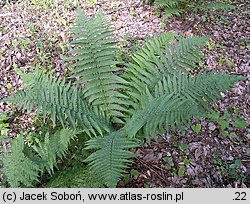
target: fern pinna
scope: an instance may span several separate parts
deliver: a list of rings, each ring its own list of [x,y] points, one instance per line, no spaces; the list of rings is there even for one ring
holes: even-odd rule
[[[45,120],[50,116],[53,127],[67,129],[55,133],[53,140],[48,134],[44,134],[42,141],[23,148],[24,138],[20,137],[13,145],[12,154],[4,160],[6,177],[9,184],[14,187],[35,185],[40,175],[45,171],[53,174],[56,159],[64,157],[64,153],[73,139],[80,139],[80,135],[74,131],[83,132],[91,138],[85,143],[85,147],[78,145],[77,149],[91,150],[91,154],[83,161],[89,163],[85,171],[72,168],[72,173],[66,171],[63,175],[70,175],[75,178],[78,173],[80,178],[84,172],[89,171],[97,177],[102,184],[108,187],[115,187],[131,162],[131,158],[135,156],[130,149],[136,147],[143,138],[149,140],[166,131],[193,117],[199,117],[206,113],[209,104],[215,102],[221,93],[229,89],[244,77],[220,73],[201,73],[195,76],[192,71],[202,59],[201,49],[207,43],[208,37],[185,37],[177,36],[173,33],[162,34],[147,41],[141,49],[133,54],[129,63],[123,68],[116,66],[115,55],[117,48],[112,37],[112,30],[104,15],[100,12],[94,17],[89,17],[79,12],[79,16],[73,31],[73,38],[71,56],[66,60],[73,61],[72,75],[67,79],[59,79],[49,74],[38,71],[33,78],[24,89],[3,100],[15,103],[28,110],[36,109],[38,114],[42,113]],[[51,186],[69,187],[69,182],[65,182],[60,175],[50,182]],[[17,173],[14,164],[18,164],[28,172],[22,171]],[[62,145],[56,145],[57,140],[61,141]],[[21,155],[22,161],[16,155]],[[39,166],[38,160],[43,165]]]

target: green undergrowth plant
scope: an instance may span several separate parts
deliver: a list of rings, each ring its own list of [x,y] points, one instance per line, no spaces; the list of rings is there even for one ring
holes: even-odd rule
[[[6,180],[11,187],[32,187],[36,185],[39,181],[38,177],[46,171],[51,175],[54,171],[54,167],[58,167],[57,166],[56,160],[63,157],[68,147],[70,140],[75,139],[75,131],[67,128],[56,131],[52,136],[47,133],[43,136],[43,140],[37,140],[32,144],[27,144],[24,139],[23,135],[19,135],[19,137],[13,142],[11,147],[12,153],[7,155],[3,160],[3,170],[6,176]]]
[[[9,120],[9,118],[6,113],[0,113],[0,172],[1,176],[3,173],[2,168],[3,170],[3,160],[6,156],[8,154],[9,148],[8,149],[9,140],[10,140],[8,136],[9,124],[7,121]],[[2,182],[0,182],[0,187],[4,187],[4,183]]]
[[[226,161],[218,155],[217,154],[213,154],[212,156],[214,165],[213,174],[217,172],[215,171],[218,171],[223,175],[228,177],[229,182],[241,181],[244,183],[245,183],[249,182],[249,178],[245,175],[242,173],[242,169],[241,169],[243,165],[241,159],[237,158],[233,161],[230,162]]]
[[[58,188],[62,187],[67,188],[105,188],[105,186],[96,176],[93,172],[89,170],[89,168],[85,165],[81,165],[79,164],[75,166],[68,168],[55,174],[51,180],[43,186],[41,187],[52,188]]]
[[[152,1],[153,5],[156,9],[156,10],[163,11],[163,16],[166,17],[170,17],[174,15],[179,16],[186,12],[191,12],[189,11],[196,13],[200,10],[205,11],[203,12],[207,13],[212,10],[229,10],[234,7],[228,2],[223,1],[221,0],[213,1],[193,0],[154,0],[156,1]]]
[[[8,184],[12,187],[37,186],[42,174],[46,172],[53,176],[51,181],[47,182],[50,187],[75,187],[86,186],[84,182],[89,182],[93,175],[98,181],[95,186],[115,187],[120,179],[125,173],[135,155],[133,149],[143,143],[145,138],[149,143],[151,138],[155,138],[159,135],[187,121],[192,117],[204,116],[208,109],[208,104],[214,103],[223,91],[230,89],[237,82],[245,77],[213,72],[193,74],[192,70],[196,69],[203,56],[201,50],[208,41],[208,37],[187,37],[177,36],[173,33],[163,33],[148,40],[141,48],[134,52],[129,62],[124,66],[117,66],[122,62],[115,60],[118,49],[114,40],[112,27],[101,11],[94,17],[85,16],[79,9],[78,18],[74,27],[71,45],[70,57],[65,57],[65,60],[73,62],[71,76],[57,79],[53,74],[38,70],[25,78],[27,83],[24,88],[13,95],[4,99],[5,102],[14,103],[29,111],[35,110],[48,125],[55,129],[54,133],[43,133],[29,145],[26,138],[22,136],[13,141],[12,153],[4,159],[4,171]],[[76,155],[79,160],[61,172],[60,171],[53,175],[58,159],[63,159],[70,151],[73,155],[77,151],[82,153]],[[73,182],[66,181],[68,177],[62,175],[69,175]],[[74,142],[83,139],[87,142]],[[76,143],[71,146],[71,141]]]
[[[214,110],[209,112],[208,116],[206,117],[219,127],[219,132],[223,135],[232,137],[236,137],[236,133],[234,132],[229,133],[231,132],[228,130],[230,126],[231,127],[238,129],[248,128],[247,127],[248,125],[245,119],[237,116],[237,109],[234,110],[234,115],[231,113],[226,109],[222,112]]]

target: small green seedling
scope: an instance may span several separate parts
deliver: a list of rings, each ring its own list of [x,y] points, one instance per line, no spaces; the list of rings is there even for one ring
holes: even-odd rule
[[[208,41],[207,45],[209,50],[213,50],[215,46],[215,45],[214,41],[210,41],[212,40]]]
[[[220,116],[220,112],[218,111],[213,111],[209,113],[207,117],[213,122],[217,123],[219,120]]]
[[[15,49],[19,44],[18,40],[14,39],[13,41],[12,39],[12,45]]]
[[[130,14],[131,16],[135,16],[135,8],[134,7],[130,7]]]
[[[13,85],[11,83],[7,83],[6,88],[7,86],[8,91],[11,91],[9,92],[13,91]]]
[[[219,61],[219,65],[222,66],[225,62],[225,60],[224,59],[220,59]]]
[[[193,130],[196,134],[199,134],[202,128],[201,124],[195,124],[197,125],[193,125],[191,126]]]
[[[87,0],[87,7],[91,7],[97,4],[97,0]]]
[[[167,157],[169,156],[163,158],[163,159],[166,163],[167,164],[163,166],[168,170],[170,170],[173,166],[174,168],[174,163],[172,157]]]
[[[8,131],[9,123],[6,123],[6,122],[9,118],[6,113],[2,113],[4,114],[0,114],[0,136],[2,136],[6,137],[8,133]]]
[[[209,113],[207,117],[213,122],[219,125],[220,129],[220,132],[224,135],[228,135],[233,138],[237,136],[236,135],[235,133],[230,133],[227,131],[230,126],[230,125],[236,128],[245,128],[249,125],[248,124],[244,118],[234,118],[233,121],[232,121],[230,113],[226,110],[225,110],[223,114],[223,115],[220,116],[220,112],[218,111],[213,111]],[[240,110],[236,108],[234,109],[234,113],[236,116],[239,115]],[[195,126],[192,126],[192,127],[195,132]]]
[[[131,178],[134,177],[138,177],[140,174],[140,172],[134,169],[133,168],[130,172],[130,175],[129,173],[124,175],[124,180],[125,184],[128,184]]]
[[[182,150],[183,151],[184,151],[186,155],[189,155],[189,146],[187,144],[183,143],[181,143],[180,146]]]
[[[186,170],[185,166],[180,166],[178,170],[178,176],[181,177],[183,176]]]
[[[226,61],[227,65],[230,69],[233,68],[234,64],[232,60],[231,59],[227,59]]]
[[[229,126],[230,125],[229,121],[223,120],[222,120],[219,122],[221,131],[225,131]]]
[[[246,119],[240,118],[235,118],[234,121],[234,127],[237,128],[246,128],[248,124],[247,123],[245,120]]]

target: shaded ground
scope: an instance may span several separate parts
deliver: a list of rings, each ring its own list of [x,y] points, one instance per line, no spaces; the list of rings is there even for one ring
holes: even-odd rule
[[[138,155],[128,175],[119,183],[119,187],[154,187],[158,186],[169,187],[250,187],[250,132],[249,128],[239,128],[235,121],[247,120],[248,126],[250,122],[249,105],[249,80],[241,81],[234,89],[222,94],[222,98],[217,104],[215,114],[219,114],[217,121],[212,117],[198,121],[193,121],[189,125],[181,127],[174,132],[167,133],[158,139],[158,143],[154,141],[150,144],[146,144],[141,148],[134,150]],[[85,1],[81,1],[81,6],[87,14],[94,15],[100,7],[112,22],[115,29],[115,34],[120,43],[121,48],[129,52],[134,46],[142,43],[147,37],[159,32],[174,31],[188,35],[208,35],[212,37],[208,46],[204,49],[205,61],[200,70],[209,70],[222,71],[246,76],[249,79],[250,72],[249,47],[250,36],[249,15],[249,6],[244,0],[235,2],[236,8],[228,13],[218,12],[210,12],[208,16],[201,13],[196,15],[189,15],[183,19],[172,18],[164,21],[158,17],[150,6],[143,5],[137,0],[133,1],[123,0],[115,1],[99,0],[97,4],[92,5]],[[68,74],[67,65],[61,58],[68,51],[69,30],[76,16],[76,5],[72,3],[65,4],[63,0],[59,0],[54,3],[48,3],[44,1],[34,0],[32,4],[25,0],[15,4],[7,4],[0,9],[0,99],[22,87],[22,81],[13,69],[18,68],[26,72],[36,67],[45,67],[50,70],[55,70],[57,75]],[[0,102],[0,113],[7,112],[11,118],[11,124],[10,136],[14,136],[19,132],[27,128],[32,129],[33,114],[20,114],[21,111]]]

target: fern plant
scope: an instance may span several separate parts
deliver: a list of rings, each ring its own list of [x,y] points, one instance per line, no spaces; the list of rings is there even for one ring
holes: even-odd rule
[[[3,170],[2,172],[3,166],[3,160],[7,154],[8,154],[9,150],[8,146],[10,138],[8,138],[8,133],[9,123],[6,121],[9,119],[6,113],[1,113],[0,116],[0,174],[2,178]],[[1,180],[0,185],[0,186],[4,186]]]
[[[222,2],[221,0],[213,1],[193,0],[155,0],[153,6],[158,10],[159,10],[163,11],[163,15],[166,17],[170,17],[174,15],[176,16],[180,16],[182,14],[187,11],[197,12],[199,10],[207,11],[212,10],[228,10],[232,8],[233,8],[233,6],[227,3]]]
[[[155,8],[157,9],[164,10],[164,15],[168,17],[172,16],[173,15],[177,15],[177,16],[184,12],[183,4],[186,3],[186,0],[155,0],[154,5]]]
[[[44,137],[44,141],[37,141],[37,145],[36,143],[29,145],[26,143],[23,135],[19,135],[19,137],[12,143],[11,154],[8,154],[3,160],[3,170],[6,176],[8,184],[12,187],[30,187],[34,186],[34,184],[39,182],[39,176],[46,171],[49,173],[52,173],[55,166],[57,166],[56,159],[61,159],[67,150],[70,140],[75,139],[75,131],[67,128],[56,131],[52,136],[47,133]]]
[[[149,40],[140,50],[133,54],[131,61],[125,68],[118,67],[114,57],[117,48],[114,41],[111,28],[104,15],[100,12],[94,17],[87,17],[79,10],[79,16],[73,31],[73,36],[71,56],[67,60],[73,61],[72,75],[66,79],[57,78],[48,73],[37,72],[24,89],[5,99],[3,101],[15,103],[28,110],[36,109],[38,114],[42,114],[45,121],[49,124],[49,117],[53,126],[66,128],[79,129],[90,137],[83,148],[80,144],[77,148],[92,151],[84,162],[89,164],[85,171],[73,170],[65,173],[74,177],[78,174],[82,185],[85,180],[83,175],[95,175],[104,186],[115,187],[135,155],[130,149],[135,147],[146,138],[149,142],[151,137],[156,138],[156,136],[188,120],[192,117],[201,117],[208,109],[208,105],[216,101],[221,93],[229,89],[238,81],[244,79],[243,77],[220,73],[202,73],[195,75],[192,71],[202,59],[201,50],[209,38],[203,37],[185,37],[177,36],[173,33],[162,34]],[[62,158],[70,142],[75,136],[69,138],[71,129],[67,129],[68,131],[65,138],[56,133],[52,140],[46,133],[42,141],[34,144],[24,149],[23,145],[24,139],[18,139],[14,146],[13,153],[5,159],[5,173],[7,180],[11,186],[32,186],[38,178],[39,171],[53,173],[56,158]],[[69,185],[60,176],[52,179],[51,186],[64,187]],[[13,164],[17,163],[24,168],[28,168],[28,172],[22,171],[18,172],[18,177]],[[14,155],[18,154],[22,155],[22,161]],[[43,167],[34,162],[38,159]],[[22,178],[26,178],[29,182],[25,182]],[[24,154],[25,150],[30,154]],[[28,165],[24,166],[24,160]],[[90,174],[85,172],[90,170]]]
[[[18,187],[23,185],[26,187],[31,187],[33,182],[37,181],[38,182],[39,169],[39,165],[37,164],[26,156],[23,151],[24,151],[24,140],[22,136],[21,136],[13,142],[12,147],[12,154],[8,155],[3,161],[4,167],[4,171],[7,178],[8,183],[13,187]]]
[[[51,188],[62,188],[60,187],[69,188],[105,188],[105,187],[101,181],[94,173],[89,170],[89,168],[84,165],[79,164],[76,166],[74,166],[61,171],[54,175],[52,179],[42,187]]]

